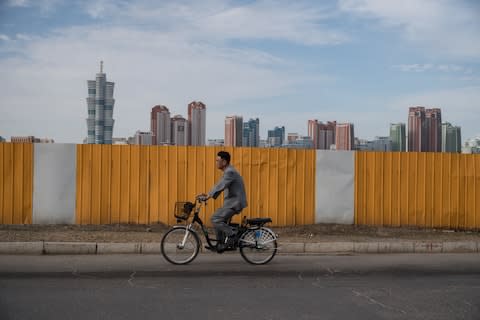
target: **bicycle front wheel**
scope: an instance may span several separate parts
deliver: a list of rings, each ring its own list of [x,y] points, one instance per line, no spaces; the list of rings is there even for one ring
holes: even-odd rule
[[[171,263],[179,265],[187,264],[194,260],[199,253],[200,241],[197,234],[193,231],[184,227],[176,227],[167,232],[163,237],[161,243],[161,252],[165,259]]]
[[[249,263],[257,265],[265,264],[272,260],[276,253],[277,249],[276,237],[272,230],[262,227],[261,228],[248,230],[241,235],[239,242],[240,252],[243,258]]]

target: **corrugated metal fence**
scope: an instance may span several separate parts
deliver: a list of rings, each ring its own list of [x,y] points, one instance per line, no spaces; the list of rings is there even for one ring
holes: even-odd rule
[[[33,181],[33,144],[22,144],[0,143],[0,224],[30,224],[32,221],[32,203]]]
[[[217,151],[224,150],[231,152],[233,166],[237,168],[244,178],[247,191],[248,208],[241,213],[249,217],[271,217],[275,226],[314,224],[315,207],[315,150],[282,149],[167,146],[77,145],[77,181],[76,222],[80,224],[139,223],[150,223],[161,222],[174,225],[175,219],[172,214],[175,201],[192,200],[196,194],[208,191],[221,176],[221,171],[214,166]],[[223,203],[220,196],[217,201],[212,200],[201,218],[209,222],[209,216]],[[241,219],[238,215],[233,221]]]
[[[469,229],[480,228],[480,155],[468,154],[436,153],[356,152],[355,163],[355,224],[394,226],[411,226],[434,227],[463,228]]]
[[[192,200],[196,194],[208,191],[220,177],[221,171],[215,168],[215,158],[218,151],[225,149],[232,154],[232,163],[240,172],[245,179],[249,207],[241,214],[250,217],[272,217],[274,225],[281,226],[310,224],[315,223],[315,211],[330,206],[336,209],[332,214],[333,219],[342,213],[336,210],[345,207],[344,203],[350,201],[355,224],[365,225],[437,227],[468,229],[480,229],[480,155],[439,153],[355,152],[355,168],[354,199],[349,200],[349,196],[341,194],[337,197],[325,197],[315,205],[316,188],[330,188],[325,174],[316,182],[317,165],[328,166],[325,162],[316,163],[316,151],[291,149],[160,146],[76,145],[77,164],[70,169],[76,171],[76,188],[57,188],[55,192],[45,193],[42,204],[56,205],[55,200],[69,192],[75,197],[75,213],[65,213],[80,224],[139,223],[143,224],[160,222],[171,224],[176,222],[172,214],[175,201]],[[32,224],[33,188],[47,188],[51,183],[33,186],[34,180],[40,183],[49,179],[33,179],[41,172],[34,172],[34,144],[0,143],[0,224]],[[216,208],[222,205],[221,198],[210,202],[202,218],[207,221]],[[65,159],[65,148],[55,148],[56,156]],[[35,171],[44,170],[49,163],[44,161]],[[70,175],[64,174],[63,178],[53,175],[51,179],[64,180]],[[49,219],[50,210],[45,206],[45,219]],[[331,170],[333,175],[339,174],[335,165]],[[241,220],[239,215],[234,220]]]

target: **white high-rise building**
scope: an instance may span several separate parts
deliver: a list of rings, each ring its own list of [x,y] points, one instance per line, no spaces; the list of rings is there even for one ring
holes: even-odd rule
[[[151,132],[147,132],[137,131],[135,134],[134,138],[135,144],[140,145],[152,145],[153,135]]]
[[[103,61],[101,61],[100,68],[100,72],[96,74],[96,80],[87,80],[88,91],[87,104],[88,108],[87,127],[87,144],[112,144],[112,138],[114,122],[113,115],[113,110],[115,101],[113,98],[114,82],[106,82],[106,73],[103,73]]]
[[[168,145],[172,143],[171,138],[171,121],[169,109],[165,106],[161,105],[157,105],[152,108],[151,115],[151,131],[153,135],[152,145]]]
[[[175,145],[188,145],[188,131],[188,124],[187,120],[180,115],[176,115],[171,119],[172,127],[172,135],[171,133],[172,140],[172,144]]]

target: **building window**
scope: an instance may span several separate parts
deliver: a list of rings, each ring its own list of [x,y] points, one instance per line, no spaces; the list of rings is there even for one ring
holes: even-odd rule
[[[96,94],[96,89],[88,89],[88,94]]]

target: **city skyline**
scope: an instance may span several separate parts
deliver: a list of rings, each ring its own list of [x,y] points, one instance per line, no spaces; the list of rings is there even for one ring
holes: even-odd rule
[[[480,135],[480,45],[478,41],[480,3],[468,0],[454,1],[387,1],[359,0],[277,2],[236,0],[228,2],[214,0],[202,4],[189,0],[180,2],[122,1],[48,1],[8,0],[0,3],[0,84],[2,91],[0,98],[0,135],[4,137],[19,136],[49,137],[58,142],[81,143],[85,137],[85,80],[92,78],[100,60],[105,61],[108,77],[115,81],[115,122],[113,137],[130,137],[135,131],[147,129],[144,115],[160,102],[175,111],[198,98],[209,106],[205,140],[223,136],[225,116],[241,112],[244,118],[261,119],[260,136],[267,137],[268,131],[278,125],[285,126],[285,131],[307,135],[306,122],[310,119],[355,123],[356,136],[367,139],[388,135],[390,123],[407,122],[405,109],[416,105],[441,107],[443,118],[462,129],[462,142]]]

